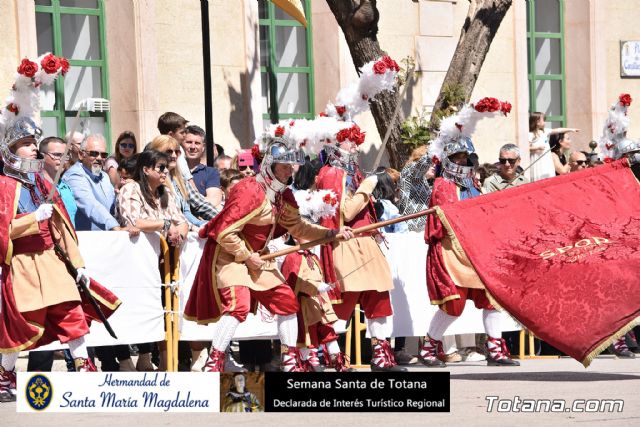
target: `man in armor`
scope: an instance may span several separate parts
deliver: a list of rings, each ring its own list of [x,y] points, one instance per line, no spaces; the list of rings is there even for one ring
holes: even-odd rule
[[[0,217],[0,256],[2,260],[0,350],[3,354],[0,369],[0,400],[15,400],[15,365],[20,351],[33,349],[57,340],[68,345],[75,362],[76,371],[96,371],[88,355],[84,337],[89,331],[88,315],[84,312],[76,282],[90,280],[79,252],[75,232],[59,195],[53,198],[53,203],[45,203],[50,191],[55,191],[41,175],[43,160],[39,158],[36,144],[42,132],[29,117],[20,117],[8,128],[0,146],[4,176],[0,176],[0,203],[2,210]],[[56,247],[61,248],[77,272],[76,277],[72,277]],[[106,290],[108,297],[106,312],[112,312],[121,302]],[[102,292],[99,286],[92,281],[91,292]]]
[[[356,304],[360,304],[364,311],[373,346],[371,364],[372,371],[406,371],[406,369],[397,365],[393,351],[386,338],[390,335],[387,318],[393,314],[389,292],[393,287],[393,281],[388,264],[376,240],[380,232],[374,231],[357,237],[351,240],[324,245],[321,249],[321,256],[326,283],[339,283],[330,293],[335,312],[339,319],[347,320],[352,316]],[[316,179],[317,190],[332,190],[336,195],[339,203],[334,216],[321,219],[321,224],[328,227],[337,228],[345,225],[356,228],[377,222],[371,195],[377,183],[377,175],[372,175],[364,180],[357,161],[358,147],[364,140],[364,135],[355,124],[344,124],[348,126],[339,131],[330,144],[326,144],[324,149],[327,154],[327,163],[320,171]],[[367,268],[359,268],[366,263]]]
[[[432,319],[429,329],[419,353],[419,357],[423,364],[430,367],[443,367],[445,357],[443,349],[442,338],[447,328],[451,324],[462,314],[467,299],[472,299],[476,307],[483,310],[483,323],[488,336],[487,345],[487,365],[520,365],[517,361],[511,359],[505,341],[501,338],[500,315],[491,304],[487,296],[483,285],[465,254],[461,252],[454,236],[450,236],[442,223],[436,215],[430,215],[427,221],[425,233],[425,240],[429,247],[427,258],[427,286],[431,303],[440,307]],[[430,202],[430,207],[443,205],[475,197],[482,194],[470,156],[475,150],[469,135],[462,132],[463,125],[455,122],[455,118],[443,124],[438,139],[431,144],[430,154],[441,161],[441,176],[435,180]],[[443,132],[442,130],[447,124],[455,125]]]
[[[304,153],[294,141],[282,135],[266,134],[263,140],[267,148],[257,176],[245,178],[238,183],[230,194],[222,211],[200,231],[200,238],[208,238],[190,296],[185,307],[185,318],[205,324],[216,322],[216,326],[210,355],[204,371],[220,372],[224,370],[225,351],[239,324],[245,320],[250,310],[255,310],[259,302],[271,313],[278,315],[278,331],[282,346],[281,370],[286,371],[303,371],[296,345],[298,330],[296,314],[299,308],[296,297],[277,267],[275,261],[264,261],[259,257],[267,251],[269,241],[286,233],[312,240],[340,235],[346,239],[353,236],[348,228],[327,229],[301,220],[293,194],[288,186],[291,182],[294,165],[304,164]]]

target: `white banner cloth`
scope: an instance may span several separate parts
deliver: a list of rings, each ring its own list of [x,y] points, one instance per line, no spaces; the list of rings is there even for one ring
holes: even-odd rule
[[[122,301],[121,307],[109,320],[118,337],[117,341],[109,336],[102,324],[94,322],[86,341],[92,346],[139,343],[164,340],[163,308],[161,302],[161,277],[158,269],[159,237],[155,234],[143,234],[131,240],[126,232],[105,232],[78,232],[81,252],[90,275],[117,295]],[[389,263],[394,281],[394,289],[391,293],[394,315],[390,319],[391,336],[423,336],[426,332],[432,317],[438,308],[429,303],[425,280],[426,257],[427,247],[424,242],[422,233],[386,234],[389,247],[382,247]],[[190,233],[180,256],[180,285],[181,340],[212,340],[214,324],[204,326],[183,319],[182,315],[199,263],[205,241],[197,238],[196,233]],[[260,338],[267,339],[277,338],[277,321],[265,310],[261,310],[256,315],[250,314],[246,321],[239,326],[234,339]],[[464,314],[447,330],[447,335],[484,332],[481,312],[468,301]],[[520,330],[519,326],[507,315],[503,313],[502,330]],[[336,326],[337,332],[343,332],[345,323],[340,321]],[[60,348],[58,342],[40,349]],[[282,248],[281,242],[273,242],[275,247]]]

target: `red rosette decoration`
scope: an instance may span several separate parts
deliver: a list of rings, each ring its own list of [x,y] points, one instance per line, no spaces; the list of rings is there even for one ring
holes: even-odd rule
[[[350,134],[349,139],[357,145],[361,145],[365,140],[365,133],[361,131],[361,130],[358,125],[354,125],[350,130]]]
[[[20,66],[17,68],[17,72],[22,75],[29,78],[33,78],[35,74],[38,70],[38,67],[36,63],[29,60],[30,59],[24,58],[21,62]]]
[[[329,193],[328,193],[323,196],[323,202],[326,204],[333,206],[335,206],[337,203],[338,202],[337,197],[333,196]]]
[[[319,117],[327,117],[328,115],[324,112],[320,112],[319,115]]]
[[[365,141],[365,132],[362,132],[358,125],[354,124],[352,127],[343,129],[337,133],[336,138],[338,142],[342,142],[348,139],[349,140],[359,146]]]
[[[386,55],[382,57],[381,61],[385,64],[387,68],[394,70],[399,73],[400,69],[400,68],[396,61],[391,58],[390,56]]]
[[[7,110],[15,114],[16,115],[18,115],[19,111],[19,109],[17,105],[13,103],[9,103],[6,108],[7,108]]]
[[[501,103],[500,111],[506,116],[511,112],[512,106],[510,103],[505,101]]]
[[[501,110],[501,103],[498,99],[490,97],[485,97],[479,101],[473,106],[475,110],[482,113],[485,112],[495,112]]]
[[[337,133],[336,138],[338,142],[343,142],[348,139],[349,139],[350,133],[350,129],[348,128],[346,128],[341,130]]]
[[[373,70],[375,74],[383,74],[386,72],[387,68],[387,66],[383,60],[378,60],[373,66]]]
[[[344,106],[335,106],[337,114],[340,116],[343,116],[346,111],[346,107]]]
[[[432,164],[434,165],[438,165],[440,164],[440,160],[437,156],[433,156],[431,160]]]
[[[59,58],[52,54],[48,54],[41,61],[41,66],[47,74],[55,74],[61,66]]]
[[[630,95],[631,94],[624,93],[619,96],[619,101],[621,105],[627,107],[631,105],[632,99]]]
[[[61,71],[62,76],[65,76],[67,73],[70,67],[69,63],[67,59],[63,57],[61,57],[59,58]]]
[[[283,136],[285,132],[285,128],[282,126],[277,126],[274,132],[274,135],[277,137],[281,137]]]
[[[252,148],[251,149],[251,153],[253,157],[259,161],[261,161],[263,156],[260,150],[260,148],[258,144],[254,144]]]

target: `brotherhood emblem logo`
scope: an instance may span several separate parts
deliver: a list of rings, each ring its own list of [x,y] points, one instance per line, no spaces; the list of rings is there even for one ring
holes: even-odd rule
[[[53,394],[53,388],[49,379],[43,375],[39,374],[31,377],[26,386],[26,399],[28,403],[34,410],[39,411],[46,409],[51,402]]]

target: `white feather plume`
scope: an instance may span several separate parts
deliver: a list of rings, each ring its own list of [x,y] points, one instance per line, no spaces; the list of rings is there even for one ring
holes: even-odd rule
[[[311,222],[318,223],[323,218],[329,218],[334,216],[338,203],[336,194],[330,190],[318,190],[314,191],[304,190],[299,190],[294,193],[295,198],[298,205],[300,216],[309,218]]]
[[[615,147],[617,143],[624,139],[630,122],[629,118],[627,115],[628,106],[622,103],[620,99],[612,105],[608,112],[608,116],[603,127],[603,132],[598,142],[600,152],[603,158],[615,158]]]

